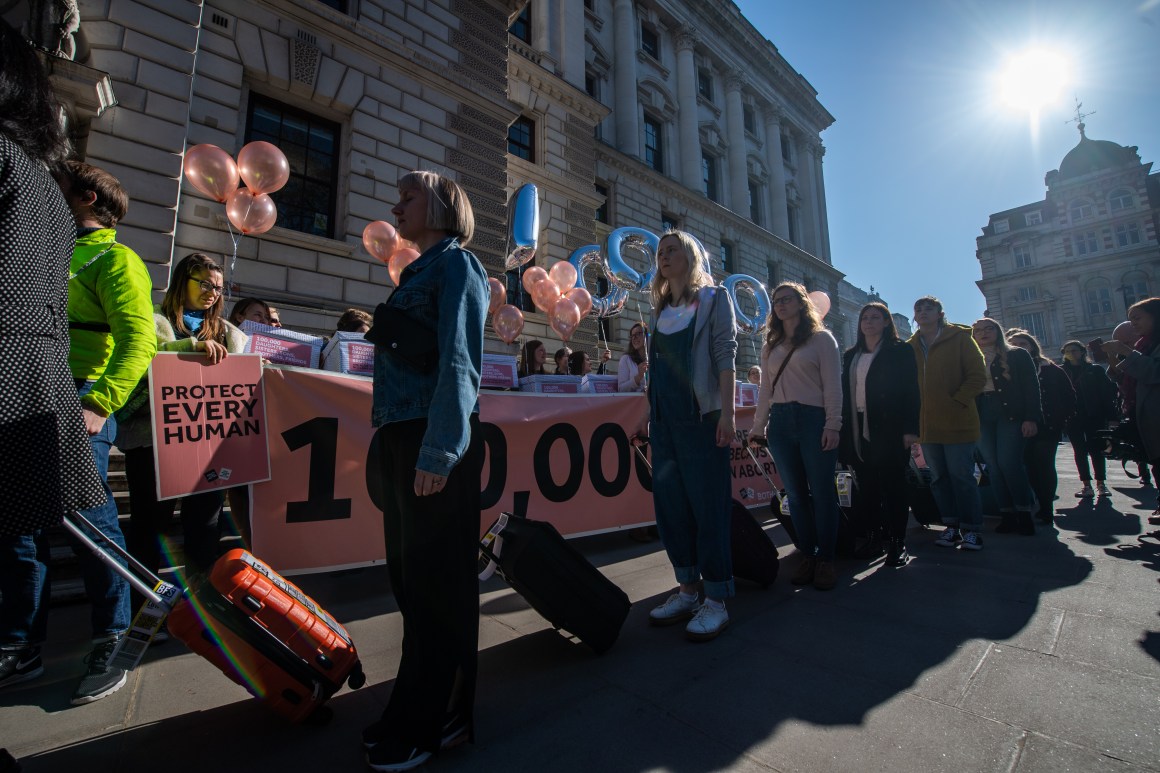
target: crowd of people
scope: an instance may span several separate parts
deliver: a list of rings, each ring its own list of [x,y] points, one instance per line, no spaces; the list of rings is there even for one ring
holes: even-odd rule
[[[984,317],[969,327],[948,322],[938,299],[927,295],[914,304],[915,335],[903,342],[886,305],[870,302],[859,312],[857,341],[843,354],[803,285],[787,281],[775,286],[759,361],[746,376],[760,387],[749,444],[770,449],[786,491],[800,562],[790,582],[828,591],[838,584],[834,560],[841,519],[834,474],[840,464],[853,470],[862,517],[882,539],[888,567],[906,566],[906,470],[917,447],[932,471],[932,488],[945,528],[934,544],[977,552],[984,544],[976,456],[982,459],[1002,517],[995,532],[1029,535],[1053,520],[1057,481],[1054,453],[1065,431],[1073,447],[1084,498],[1109,497],[1101,434],[1110,421],[1127,419],[1153,480],[1160,462],[1160,353],[1155,328],[1160,298],[1143,299],[1128,310],[1129,338],[1099,345],[1107,370],[1090,361],[1088,347],[1075,340],[1064,345],[1062,368],[1046,357],[1034,335]],[[173,515],[175,503],[156,501],[145,373],[156,351],[198,352],[213,364],[244,347],[244,321],[281,326],[278,310],[258,298],[243,298],[224,314],[224,268],[210,256],[195,252],[176,263],[163,301],[154,309],[146,264],[116,236],[130,199],[113,175],[68,157],[51,88],[31,48],[8,27],[0,28],[0,274],[9,311],[0,332],[20,345],[0,350],[0,443],[26,451],[0,473],[10,508],[0,527],[0,687],[37,678],[45,671],[39,650],[46,637],[48,547],[44,531],[77,509],[117,543],[125,545],[107,478],[111,446],[124,449],[131,504],[129,547],[150,569],[160,565],[159,534]],[[406,770],[473,736],[479,609],[477,566],[483,444],[478,399],[489,292],[487,273],[468,247],[476,227],[471,204],[459,184],[434,172],[414,171],[401,177],[393,213],[400,236],[416,245],[421,255],[405,269],[382,310],[420,322],[438,356],[434,367],[424,369],[385,346],[376,346],[372,395],[377,468],[368,472],[383,480],[383,523],[391,586],[403,620],[402,655],[387,708],[362,734],[368,761],[375,770]],[[702,244],[687,232],[669,231],[657,243],[649,320],[632,325],[616,371],[620,391],[646,393],[634,439],[652,449],[654,516],[678,588],[647,615],[654,626],[683,624],[690,640],[713,640],[730,624],[725,602],[734,594],[730,533],[730,446],[734,440],[737,338],[734,305],[713,280]],[[92,703],[120,689],[127,676],[109,657],[130,624],[129,584],[84,549],[77,550],[92,608],[92,651],[72,703]],[[180,505],[189,568],[208,568],[218,556],[222,492],[186,496]],[[594,357],[563,346],[553,356],[556,374],[587,375]],[[547,375],[547,349],[541,340],[523,344],[520,376]],[[339,332],[366,332],[373,326],[370,314],[352,308],[338,321]],[[602,373],[612,354],[606,347],[596,352]]]

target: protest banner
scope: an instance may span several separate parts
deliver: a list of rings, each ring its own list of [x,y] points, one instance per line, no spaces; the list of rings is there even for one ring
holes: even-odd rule
[[[270,479],[270,468],[266,445],[266,420],[260,355],[232,354],[217,364],[211,364],[203,354],[158,353],[150,366],[149,377],[153,440],[158,499],[163,500],[214,489],[224,489]]]

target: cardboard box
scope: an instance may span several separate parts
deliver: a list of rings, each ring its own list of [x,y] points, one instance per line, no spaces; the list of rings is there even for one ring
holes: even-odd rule
[[[575,394],[580,393],[581,377],[566,375],[534,375],[525,377],[519,380],[521,392],[530,392],[546,394]]]
[[[336,332],[322,351],[323,368],[329,371],[366,376],[373,376],[374,364],[374,344],[366,340],[363,333],[353,332]]]
[[[484,353],[482,357],[482,372],[481,387],[495,389],[512,389],[519,388],[518,367],[516,356],[488,353]]]
[[[318,368],[324,342],[323,338],[294,331],[284,328],[279,328],[247,320],[238,327],[249,336],[244,352],[258,354],[271,363],[303,367]]]
[[[735,405],[745,407],[756,406],[759,395],[759,385],[747,383],[742,383],[738,382],[735,386]]]
[[[614,375],[606,375],[590,374],[583,377],[580,391],[590,393],[603,394],[618,393],[618,377]]]

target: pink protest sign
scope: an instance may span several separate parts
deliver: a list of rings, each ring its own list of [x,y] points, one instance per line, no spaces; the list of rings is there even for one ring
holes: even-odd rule
[[[154,359],[149,372],[158,499],[169,499],[203,491],[230,488],[270,479],[261,355],[232,354],[217,364],[210,364],[204,355],[160,353]]]

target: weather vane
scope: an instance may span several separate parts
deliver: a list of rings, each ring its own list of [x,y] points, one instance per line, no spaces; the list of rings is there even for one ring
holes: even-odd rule
[[[1082,137],[1086,137],[1085,132],[1085,126],[1084,119],[1096,113],[1096,111],[1085,113],[1081,111],[1082,105],[1077,96],[1075,98],[1075,111],[1076,117],[1072,119],[1068,119],[1065,123],[1076,122],[1079,131]]]

